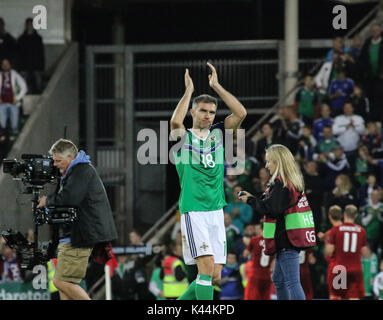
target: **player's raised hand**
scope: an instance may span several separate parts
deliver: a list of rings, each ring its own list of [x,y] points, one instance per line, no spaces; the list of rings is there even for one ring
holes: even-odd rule
[[[211,63],[207,62],[207,64],[211,71],[211,74],[208,75],[209,81],[209,83],[210,87],[214,88],[219,84],[218,79],[217,73],[215,68]]]
[[[190,91],[191,93],[194,92],[194,85],[192,79],[189,74],[189,69],[186,68],[185,75],[185,86],[186,90]]]

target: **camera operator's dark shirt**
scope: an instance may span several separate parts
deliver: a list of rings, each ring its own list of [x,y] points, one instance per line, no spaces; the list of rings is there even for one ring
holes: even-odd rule
[[[47,197],[46,206],[56,206],[76,207],[78,210],[78,219],[71,224],[71,244],[75,247],[91,247],[98,243],[111,241],[117,239],[117,233],[110,206],[104,186],[95,168],[89,163],[80,163],[73,166],[62,181],[60,191]]]

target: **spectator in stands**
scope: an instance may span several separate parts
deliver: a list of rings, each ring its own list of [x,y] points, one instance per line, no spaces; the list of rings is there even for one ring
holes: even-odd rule
[[[111,280],[112,294],[114,300],[150,300],[155,298],[150,292],[148,288],[148,282],[146,278],[145,270],[143,264],[137,263],[138,255],[134,254],[135,255],[117,255],[118,267],[115,269],[114,274]]]
[[[251,188],[252,181],[251,183],[251,181],[255,174],[258,170],[256,169],[259,167],[259,163],[256,158],[252,157],[250,157],[246,154],[245,158],[244,169],[243,173],[238,176],[238,184],[240,185],[244,188]]]
[[[136,230],[134,229],[130,231],[129,236],[129,245],[138,246],[143,246],[146,244],[142,241],[142,237],[141,234]],[[132,256],[132,258],[135,262],[136,269],[137,268],[144,268],[147,263],[151,260],[151,256],[146,256],[146,255],[142,253],[140,254],[136,254]]]
[[[25,22],[25,29],[23,34],[18,38],[19,60],[19,64],[18,68],[21,74],[26,80],[27,84],[31,94],[39,94],[42,92],[43,74],[45,66],[45,62],[44,47],[42,40],[42,38],[33,27],[33,18],[27,18]]]
[[[341,114],[345,103],[350,99],[350,95],[354,92],[354,81],[351,79],[346,77],[346,73],[345,69],[339,69],[337,73],[336,79],[332,80],[329,89],[329,96],[331,103],[331,113],[333,117],[335,117]]]
[[[323,127],[323,129],[322,136],[323,134],[323,139],[318,145],[316,149],[316,153],[313,157],[316,162],[318,155],[323,154],[327,157],[333,148],[339,145],[339,142],[333,137],[332,128],[329,124],[328,126]]]
[[[224,185],[226,201],[229,203],[234,201],[233,192],[234,189],[238,184],[239,186],[238,177],[237,175],[227,175],[224,180]]]
[[[0,61],[2,61],[5,59],[9,60],[10,62],[15,63],[16,57],[17,48],[16,41],[12,35],[8,32],[6,31],[5,27],[5,23],[3,19],[4,18],[0,18]]]
[[[236,226],[232,224],[232,219],[230,214],[225,212],[224,217],[224,222],[226,233],[227,252],[228,251],[232,251],[235,249],[234,246],[236,241],[241,235],[240,231]]]
[[[320,108],[320,112],[321,118],[315,120],[313,129],[313,133],[314,137],[319,144],[324,138],[323,133],[323,128],[326,126],[332,126],[333,122],[333,118],[331,118],[331,111],[330,107],[326,104],[322,104]]]
[[[322,222],[322,217],[321,209],[323,202],[323,195],[325,190],[324,187],[324,182],[322,176],[318,172],[317,167],[317,163],[313,161],[308,161],[305,165],[303,175],[305,183],[305,189],[306,187],[305,193],[307,197],[309,203],[312,210],[316,232],[318,232]]]
[[[360,70],[362,74],[364,87],[367,89],[367,95],[370,99],[371,104],[370,107],[371,119],[375,119],[377,121],[382,121],[383,117],[381,112],[383,100],[383,54],[382,29],[380,25],[375,23],[371,25],[371,36],[365,42],[361,51],[360,58],[359,57]]]
[[[253,178],[252,194],[259,196],[263,194],[264,193],[266,189],[270,178],[270,174],[268,170],[267,169],[263,167],[264,168],[260,168],[259,173],[259,178]]]
[[[6,245],[3,249],[3,253],[0,262],[0,270],[1,280],[2,282],[17,281],[22,281],[20,262],[18,258],[17,257],[15,249],[10,248]]]
[[[229,203],[224,209],[224,213],[228,213],[232,216],[233,223],[240,231],[243,236],[244,233],[244,225],[252,221],[253,216],[253,212],[251,206],[243,203],[238,197],[238,192],[243,191],[243,189],[240,185],[233,188],[233,195],[234,201]]]
[[[335,180],[335,187],[329,195],[327,207],[334,206],[332,205],[337,205],[342,208],[343,211],[347,205],[352,204],[358,207],[358,203],[352,183],[348,175],[344,174],[339,174]]]
[[[299,141],[302,135],[302,131],[304,124],[297,116],[297,114],[293,105],[288,105],[290,106],[286,106],[285,110],[287,130],[286,133],[285,146],[288,147],[292,154],[295,156],[298,150],[299,145]]]
[[[369,204],[370,198],[372,191],[377,190],[381,190],[381,187],[377,184],[376,179],[376,177],[374,173],[369,173],[367,177],[367,179],[366,184],[362,185],[359,189],[358,193],[359,203],[360,206],[363,207]]]
[[[354,114],[354,110],[353,106],[350,102],[346,102],[344,106],[344,114],[337,116],[334,120],[333,127],[333,133],[337,138],[338,141],[343,147],[348,160],[352,171],[354,171],[357,154],[357,148],[361,137],[365,132],[365,128],[364,121],[362,117]]]
[[[373,290],[375,295],[378,299],[379,300],[383,300],[383,259],[381,259],[380,264],[380,271],[376,276],[374,280],[373,286]]]
[[[273,130],[273,136],[275,139],[274,143],[276,143],[285,144],[286,140],[286,136],[288,128],[287,126],[287,122],[286,107],[284,106],[280,106],[277,111],[276,118],[277,119],[271,121]]]
[[[363,136],[362,141],[363,145],[365,145],[368,149],[370,155],[375,158],[381,158],[383,155],[383,150],[381,134],[378,130],[377,123],[374,121],[369,121],[367,124],[367,133]]]
[[[366,228],[366,233],[367,241],[373,253],[377,253],[379,244],[382,243],[383,238],[383,234],[381,234],[381,225],[383,221],[383,204],[381,201],[381,190],[373,190],[371,193],[371,200],[369,204],[367,204],[363,211],[361,218],[361,225]]]
[[[327,62],[332,60],[333,54],[335,52],[339,54],[342,54],[351,52],[349,48],[347,47],[345,47],[343,39],[341,37],[337,37],[333,39],[333,48],[329,50],[329,51],[325,60]]]
[[[130,245],[135,245],[137,246],[144,245],[143,241],[141,236],[137,230],[133,230],[129,233],[129,237]]]
[[[360,74],[358,72],[358,64],[357,64],[355,59],[352,55],[351,53],[346,53],[340,56],[341,60],[341,65],[344,69],[348,77],[354,80],[360,78]]]
[[[368,159],[369,155],[368,149],[366,145],[361,145],[358,149],[358,153],[359,155],[356,160],[355,167],[354,177],[357,184],[359,186],[366,184],[367,178],[368,173],[371,171]]]
[[[373,165],[375,168],[375,172],[377,172],[377,176],[379,176],[378,182],[381,186],[382,185],[383,179],[383,159],[375,159],[371,157],[369,159],[369,163]]]
[[[255,225],[253,222],[246,224],[244,228],[244,232],[243,237],[238,238],[234,246],[234,251],[237,257],[237,260],[239,264],[243,264],[242,263],[247,261],[247,260],[243,255],[245,249],[246,249],[250,242],[251,238],[255,235],[256,235],[256,224],[259,224],[257,221]]]
[[[350,101],[354,107],[354,110],[355,114],[360,115],[364,120],[370,119],[370,103],[369,98],[365,96],[364,90],[362,89],[361,85],[355,83],[353,92],[350,96]]]
[[[27,92],[27,88],[26,84],[24,80],[15,70],[11,69],[11,65],[8,59],[4,59],[1,64],[0,81],[0,125],[2,130],[6,129],[7,125],[8,115],[10,118],[12,133],[11,140],[14,140],[16,135],[18,134],[19,126],[19,117],[21,101]]]
[[[304,86],[299,89],[296,94],[295,99],[295,103],[297,104],[299,117],[301,121],[308,125],[312,126],[316,112],[317,99],[317,95],[314,89],[314,82],[312,76],[306,76],[304,80]]]
[[[317,145],[317,140],[313,137],[311,127],[306,125],[305,125],[302,130],[302,135],[299,141],[298,156],[297,154],[298,158],[299,159],[303,162],[305,161],[309,161],[313,160],[313,156]]]
[[[227,262],[222,270],[221,280],[219,281],[219,285],[221,289],[220,296],[220,300],[241,300],[243,297],[243,292],[244,288],[242,286],[242,279],[239,271],[239,267],[236,256],[234,252],[228,252],[227,258]]]
[[[265,154],[265,150],[271,145],[275,143],[276,143],[276,138],[274,135],[273,128],[271,124],[269,123],[264,123],[261,131],[263,135],[263,137],[258,140],[256,150],[256,156],[257,160],[263,164],[264,162]]]
[[[319,71],[315,77],[315,84],[318,90],[318,103],[321,104],[329,99],[327,96],[330,83],[336,76],[336,70],[341,66],[339,62],[341,62],[339,53],[334,52],[331,61],[325,61],[322,65]]]
[[[373,252],[371,250],[368,244],[367,246],[366,255],[362,257],[362,266],[364,283],[365,291],[365,299],[371,300],[372,299],[374,294],[373,291],[373,287],[374,279],[378,272],[378,259],[377,255]]]
[[[356,61],[357,61],[361,53],[361,52],[363,45],[363,41],[362,37],[358,34],[352,38],[352,40],[350,48],[350,53]]]
[[[344,153],[342,146],[338,145],[333,147],[332,151],[327,156],[323,154],[319,155],[318,160],[320,163],[324,164],[323,171],[323,175],[325,178],[325,189],[332,189],[334,188],[336,176],[342,173],[348,173],[350,169],[350,165],[349,164],[346,156]]]

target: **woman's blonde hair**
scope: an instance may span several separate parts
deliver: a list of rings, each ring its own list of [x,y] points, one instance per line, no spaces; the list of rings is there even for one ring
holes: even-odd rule
[[[335,178],[341,180],[341,182],[340,184],[336,186],[334,193],[336,196],[340,196],[346,193],[350,192],[350,191],[352,188],[352,184],[350,179],[349,176],[348,176],[344,174],[340,174]]]
[[[275,144],[266,149],[266,154],[268,158],[268,161],[271,161],[276,164],[276,169],[271,178],[269,182],[274,182],[275,178],[279,175],[283,182],[284,188],[289,184],[293,185],[297,191],[304,191],[304,180],[301,171],[292,154],[288,148],[279,144]]]

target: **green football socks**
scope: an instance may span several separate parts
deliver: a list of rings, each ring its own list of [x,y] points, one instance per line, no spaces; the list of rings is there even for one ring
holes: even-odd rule
[[[212,277],[207,275],[199,275],[198,273],[197,279],[192,282],[187,289],[177,300],[213,300],[213,295],[214,289],[212,285]]]
[[[213,293],[214,289],[212,285],[212,277],[207,275],[201,275],[199,273],[196,280],[195,293],[197,300],[213,300]]]
[[[176,300],[196,300],[196,280],[194,280],[188,287],[187,290]]]

